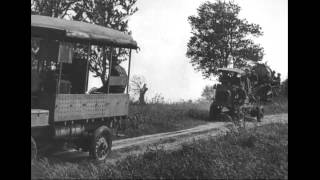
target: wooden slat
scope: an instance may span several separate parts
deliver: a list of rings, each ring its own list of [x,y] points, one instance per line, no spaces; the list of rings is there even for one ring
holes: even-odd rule
[[[56,102],[54,116],[54,121],[57,122],[64,121],[85,119],[98,118],[129,115],[128,114],[129,96],[126,94],[59,94],[56,98]]]
[[[49,122],[49,112],[48,110],[36,109],[31,109],[31,127],[34,127],[45,126],[49,125],[48,120]]]

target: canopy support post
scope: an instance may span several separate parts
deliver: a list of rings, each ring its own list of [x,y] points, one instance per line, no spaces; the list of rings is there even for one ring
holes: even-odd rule
[[[112,50],[114,49],[110,48],[110,53],[109,68],[109,74],[108,78],[107,82],[108,80],[107,87],[107,93],[109,94],[110,87],[109,83],[110,85],[110,80],[112,68],[112,60],[113,62],[112,56],[113,54],[112,53],[113,51]]]
[[[59,73],[57,87],[56,94],[60,94],[60,86],[62,73],[62,69],[63,65],[61,61],[60,62],[59,67],[60,65],[59,69]]]
[[[59,64],[59,72],[57,85],[56,88],[57,86],[56,93],[56,94],[60,94],[60,86],[62,73],[62,69],[63,67],[62,62],[60,58],[60,45],[59,47],[59,53],[57,61]]]
[[[125,93],[129,94],[129,85],[130,75],[131,61],[131,54],[132,50],[130,48],[129,55],[129,59],[128,68],[128,72],[127,87],[127,92]]]
[[[85,79],[86,77],[85,82],[85,91],[86,93],[88,89],[88,85],[89,73],[89,65],[90,61],[91,49],[91,45],[89,41],[88,46],[88,53],[87,57],[86,70],[86,75]]]

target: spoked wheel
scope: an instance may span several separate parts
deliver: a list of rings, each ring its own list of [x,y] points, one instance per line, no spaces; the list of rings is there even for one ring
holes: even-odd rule
[[[95,159],[101,161],[105,159],[111,151],[112,143],[112,141],[111,132],[109,128],[105,126],[100,126],[95,132],[93,136],[90,153],[93,157]]]
[[[37,148],[36,143],[33,137],[31,135],[31,160],[32,162],[35,158],[36,160],[37,154]]]

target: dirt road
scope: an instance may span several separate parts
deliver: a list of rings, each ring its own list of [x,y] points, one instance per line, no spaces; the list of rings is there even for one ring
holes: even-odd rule
[[[113,142],[112,151],[109,158],[105,161],[108,163],[113,163],[130,155],[136,155],[140,154],[144,152],[149,148],[162,148],[169,151],[174,150],[181,147],[182,144],[187,143],[192,143],[193,140],[204,139],[222,134],[228,131],[228,127],[232,126],[232,123],[222,122],[209,122],[209,123],[192,128],[173,132],[155,134],[151,135],[147,135],[138,137],[119,140]],[[281,114],[265,116],[262,122],[258,123],[248,122],[245,125],[248,127],[258,126],[270,123],[280,122],[281,123],[288,123],[288,114],[284,113],[286,114]],[[89,158],[88,157],[88,153],[78,152],[69,152],[56,153],[53,157],[70,161],[77,161]]]

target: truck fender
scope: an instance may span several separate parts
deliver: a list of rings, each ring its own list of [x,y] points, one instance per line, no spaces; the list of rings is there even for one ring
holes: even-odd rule
[[[112,135],[112,132],[110,128],[106,126],[103,125],[103,126],[98,127],[94,132],[94,134],[92,135],[97,136],[99,134],[100,134],[104,131],[106,131],[110,134],[108,135]]]

